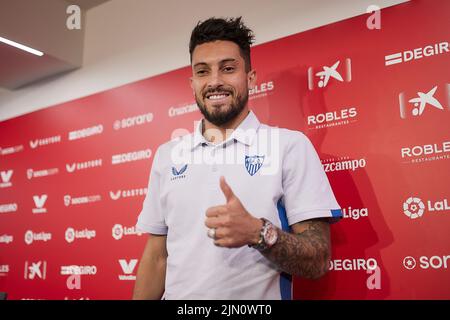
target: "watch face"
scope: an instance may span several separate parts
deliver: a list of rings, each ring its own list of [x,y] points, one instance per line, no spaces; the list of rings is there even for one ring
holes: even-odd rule
[[[270,225],[267,229],[264,238],[265,238],[265,242],[268,246],[272,246],[277,241],[278,235],[276,228],[272,225]]]

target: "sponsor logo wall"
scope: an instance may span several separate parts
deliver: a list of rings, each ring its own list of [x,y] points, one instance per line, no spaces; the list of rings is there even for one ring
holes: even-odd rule
[[[294,299],[449,299],[450,213],[450,73],[449,31],[450,1],[436,0],[411,2],[383,9],[381,30],[368,30],[366,24],[367,14],[257,46],[253,50],[253,61],[258,73],[258,85],[250,93],[249,105],[263,123],[302,131],[310,138],[320,156],[322,164],[344,213],[343,219],[332,227],[333,252],[328,275],[316,282],[294,278]],[[158,146],[171,139],[174,132],[191,132],[200,117],[187,80],[192,70],[188,67],[8,120],[0,123],[0,291],[6,291],[10,299],[130,299],[140,259],[147,237],[134,227],[146,195],[151,164]],[[183,166],[173,164],[173,179],[185,178]]]

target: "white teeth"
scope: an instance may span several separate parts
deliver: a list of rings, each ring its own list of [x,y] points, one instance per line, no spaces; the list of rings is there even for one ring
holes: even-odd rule
[[[208,97],[208,99],[213,100],[222,99],[228,96],[227,94],[223,94],[219,95],[212,95]]]

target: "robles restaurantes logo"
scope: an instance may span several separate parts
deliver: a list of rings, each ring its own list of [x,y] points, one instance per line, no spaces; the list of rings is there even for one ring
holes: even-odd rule
[[[432,45],[428,45],[421,47],[391,54],[385,56],[385,66],[391,66],[391,65],[403,63],[411,61],[429,57],[436,55],[448,53],[449,51],[449,43],[446,41],[440,42]]]
[[[269,82],[265,82],[255,85],[255,87],[249,90],[249,100],[253,100],[264,97],[268,96],[275,89],[274,82],[272,81],[267,81]]]
[[[446,213],[450,211],[450,207],[448,203],[448,199],[443,199],[435,201],[428,200],[425,202],[420,199],[421,198],[411,196],[403,204],[403,213],[411,219],[416,219],[422,217],[426,211],[425,210],[431,213],[438,213],[442,212]]]
[[[450,141],[445,141],[443,142],[430,144],[410,146],[401,148],[401,158],[405,160],[403,163],[411,163],[411,164],[427,162],[439,160],[445,160],[450,159]]]
[[[313,115],[308,115],[307,118],[308,129],[319,129],[338,126],[347,125],[356,122],[358,113],[356,107],[352,107],[348,108],[344,108],[337,111],[330,112]]]

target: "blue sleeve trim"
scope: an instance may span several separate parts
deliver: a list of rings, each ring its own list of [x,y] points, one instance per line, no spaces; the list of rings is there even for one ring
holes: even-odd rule
[[[280,287],[281,299],[284,300],[292,300],[292,276],[286,273],[281,273],[280,276],[280,284],[279,282]],[[288,232],[291,230],[290,229],[285,208],[282,204],[280,199],[277,203],[278,214],[281,222],[283,232],[284,231]]]
[[[336,218],[344,216],[342,214],[342,210],[340,209],[334,209],[336,210],[331,210],[332,217]]]

